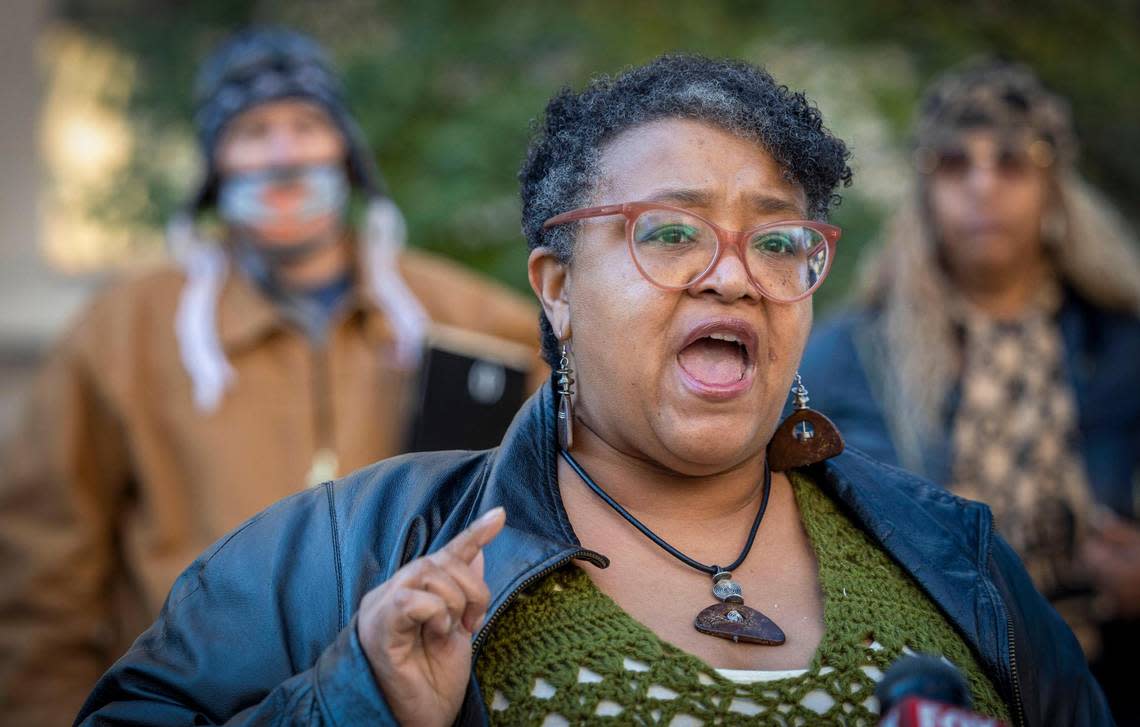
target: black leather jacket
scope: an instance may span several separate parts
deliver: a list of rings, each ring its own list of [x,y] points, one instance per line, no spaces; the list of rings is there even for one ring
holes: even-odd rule
[[[364,594],[384,581],[404,563],[443,545],[484,511],[502,504],[508,513],[506,530],[485,549],[486,577],[492,596],[488,620],[473,644],[477,655],[497,616],[521,589],[576,557],[607,565],[606,557],[582,549],[571,528],[557,487],[553,393],[546,386],[523,408],[499,448],[483,452],[414,454],[384,461],[340,480],[296,495],[264,511],[208,550],[176,582],[159,619],[101,679],[78,717],[84,724],[394,724],[356,636],[355,612]],[[1074,636],[1033,587],[1015,554],[994,532],[988,507],[960,499],[909,474],[850,451],[809,471],[811,475],[915,579],[962,634],[1009,705],[1015,724],[1112,725],[1100,688],[1088,672]],[[473,678],[457,722],[480,725],[487,722],[477,684]]]

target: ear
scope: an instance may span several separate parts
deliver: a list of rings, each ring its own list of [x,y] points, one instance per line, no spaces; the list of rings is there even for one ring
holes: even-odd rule
[[[569,264],[559,260],[552,248],[546,247],[538,247],[531,251],[528,261],[528,275],[530,284],[542,307],[546,316],[559,340],[565,340],[571,336],[569,294]]]

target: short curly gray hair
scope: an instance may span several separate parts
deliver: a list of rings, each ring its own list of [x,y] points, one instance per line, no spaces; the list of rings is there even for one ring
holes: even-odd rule
[[[808,213],[815,219],[825,220],[830,207],[840,201],[835,188],[852,180],[846,145],[824,128],[820,112],[803,95],[778,84],[765,70],[744,61],[710,59],[697,55],[677,54],[661,56],[648,64],[627,71],[615,78],[595,77],[580,94],[564,87],[547,105],[543,119],[538,123],[519,174],[522,209],[522,228],[529,247],[551,246],[562,261],[571,260],[576,225],[565,225],[543,230],[543,223],[552,216],[588,204],[598,180],[600,158],[606,144],[625,131],[649,122],[671,117],[703,121],[761,144],[783,168],[790,179],[802,187],[808,199]],[[557,359],[558,342],[544,314],[541,318],[543,356],[553,366]]]

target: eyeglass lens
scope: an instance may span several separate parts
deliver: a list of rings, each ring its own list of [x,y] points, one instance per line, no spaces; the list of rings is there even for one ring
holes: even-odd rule
[[[699,218],[680,211],[653,209],[644,212],[635,219],[632,231],[632,250],[638,265],[653,282],[666,287],[681,288],[693,283],[707,271],[716,254],[717,244],[716,230]],[[744,244],[746,265],[753,277],[766,294],[777,300],[792,300],[808,292],[817,284],[826,269],[829,250],[822,233],[808,226],[790,224],[758,229],[750,233]]]

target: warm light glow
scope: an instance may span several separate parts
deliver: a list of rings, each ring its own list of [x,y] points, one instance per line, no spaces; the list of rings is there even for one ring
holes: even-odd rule
[[[100,173],[121,168],[127,160],[130,147],[129,138],[111,115],[92,112],[84,116],[74,115],[60,119],[46,131],[55,137],[46,142],[54,163],[61,172],[82,176],[85,180],[96,179]]]
[[[40,129],[40,149],[45,168],[42,220],[44,254],[53,265],[71,273],[121,265],[136,257],[139,249],[161,250],[153,230],[125,228],[114,211],[146,203],[146,189],[123,189],[122,179],[134,151],[133,135],[126,111],[135,76],[133,63],[115,49],[64,25],[48,29],[41,43],[41,61],[45,74],[45,90]],[[106,200],[114,200],[115,210],[103,209]]]

